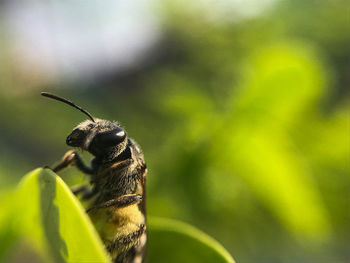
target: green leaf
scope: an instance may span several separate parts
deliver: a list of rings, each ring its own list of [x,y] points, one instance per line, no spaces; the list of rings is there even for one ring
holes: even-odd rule
[[[48,251],[55,262],[111,262],[97,233],[81,205],[61,178],[48,169],[37,169],[30,173],[21,181],[15,201],[17,203],[16,210],[20,212],[20,216],[15,220],[19,229],[33,241],[33,245],[38,247],[40,251]],[[175,220],[158,218],[150,218],[148,226],[149,231],[148,252],[148,261],[153,263],[162,262],[202,262],[235,263],[230,255],[217,241],[190,225]]]
[[[23,177],[18,190],[18,205],[22,215],[18,219],[18,225],[32,240],[34,245],[41,247],[40,251],[46,251],[46,246],[55,262],[111,262],[96,231],[89,219],[84,209],[61,178],[48,169],[37,169]]]
[[[227,114],[224,128],[218,129],[212,149],[208,151],[210,155],[209,159],[216,162],[213,166],[223,168],[236,176],[241,177],[249,186],[252,191],[279,219],[281,223],[301,240],[325,241],[330,238],[331,231],[330,216],[324,203],[321,193],[313,180],[317,175],[313,173],[307,160],[296,144],[295,138],[298,133],[302,137],[310,119],[315,121],[314,106],[324,90],[323,88],[327,76],[314,53],[303,45],[290,42],[260,48],[257,54],[248,59],[246,72],[240,87],[233,98],[232,109]],[[217,187],[216,195],[229,191],[234,177],[219,181],[222,187]],[[305,137],[309,143],[318,130],[312,122],[312,135]],[[304,118],[308,121],[303,124],[299,121]],[[210,188],[210,194],[215,192]]]
[[[159,218],[151,217],[148,221],[149,236],[148,247],[148,261],[154,263],[162,262],[173,263],[183,262],[200,263],[221,263],[234,263],[234,261],[230,254],[214,239],[192,226],[185,223],[170,219]]]
[[[15,197],[15,193],[12,191],[9,191],[0,193],[0,201],[1,205],[0,214],[0,262],[6,262],[6,258],[8,255],[11,249],[18,240],[19,234],[13,219],[14,219],[15,211],[13,201]]]

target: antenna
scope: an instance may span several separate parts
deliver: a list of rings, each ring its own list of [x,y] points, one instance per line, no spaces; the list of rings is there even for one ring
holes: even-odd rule
[[[50,93],[45,92],[41,92],[41,94],[42,96],[57,100],[67,104],[79,110],[85,114],[94,122],[96,122],[95,121],[91,114],[79,106],[72,102],[66,99]]]

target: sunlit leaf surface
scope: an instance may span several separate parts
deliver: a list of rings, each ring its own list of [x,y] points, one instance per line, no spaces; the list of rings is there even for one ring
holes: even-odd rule
[[[13,220],[15,212],[15,202],[14,204],[15,197],[15,193],[12,191],[0,194],[0,202],[1,206],[0,213],[0,262],[5,262],[12,247],[18,240],[19,234],[15,224]]]
[[[17,210],[21,212],[22,217],[17,217],[15,222],[24,235],[30,238],[38,248],[48,249],[50,257],[56,262],[110,262],[99,237],[81,205],[64,182],[49,169],[37,169],[25,176],[20,185],[16,198]],[[228,252],[216,241],[204,233],[189,225],[175,220],[156,218],[150,218],[149,223],[149,231],[148,252],[149,262],[204,262],[233,263],[234,261]],[[164,256],[166,250],[166,259]]]
[[[50,36],[41,30],[50,27],[39,18],[44,14],[33,11],[46,3],[38,0],[34,6],[27,1],[12,1],[1,7],[0,32],[4,32],[0,42],[0,70],[1,74],[0,103],[1,136],[0,141],[0,192],[12,191],[24,173],[34,167],[53,164],[66,149],[64,140],[73,127],[85,118],[77,111],[41,98],[39,94],[42,88],[74,101],[97,117],[119,121],[130,136],[138,142],[144,153],[149,170],[147,182],[147,210],[149,214],[192,222],[211,233],[241,262],[265,263],[276,262],[308,262],[312,263],[349,262],[350,223],[349,202],[350,177],[349,66],[350,27],[348,10],[349,0],[330,1],[326,0],[310,1],[295,0],[259,1],[226,1],[214,6],[212,1],[175,1],[159,1],[160,6],[153,15],[162,38],[138,59],[132,59],[128,65],[105,75],[95,71],[95,61],[89,61],[89,76],[74,80],[66,79],[55,71],[57,60],[50,61],[50,67],[44,69],[40,61],[48,58],[18,48],[24,38],[15,39],[6,21],[17,24],[25,24],[28,18],[36,22],[31,24],[33,32],[20,31],[24,34],[37,32],[49,40]],[[40,226],[41,216],[26,212],[33,202],[40,200],[34,189],[19,201],[25,208],[18,208],[13,198],[0,198],[0,257],[10,253],[20,254],[19,247],[12,238],[21,227],[28,229],[27,234],[34,241],[23,245],[24,254],[34,246],[39,246],[40,235],[45,236]],[[72,10],[70,2],[61,2],[53,7],[73,15],[76,19],[66,23],[83,23],[86,13],[95,22],[102,10]],[[238,9],[231,7],[232,2],[243,2],[238,5],[249,10],[255,9],[257,2],[269,2],[269,7],[252,17],[241,17]],[[73,167],[59,174],[69,186],[87,179]],[[55,52],[56,41],[47,41],[48,52]],[[123,44],[128,47],[135,44],[133,39],[124,39]],[[159,258],[169,255],[168,250],[156,251]],[[81,52],[89,52],[92,43],[80,47]],[[10,16],[12,12],[20,13],[21,21]],[[24,221],[15,227],[13,218]],[[100,54],[111,53],[102,46]],[[49,249],[39,247],[40,255]],[[103,1],[96,1],[96,6],[105,5]],[[87,163],[91,157],[87,154],[83,158]],[[50,21],[57,26],[55,15]],[[134,23],[143,23],[138,16]],[[64,38],[74,38],[75,34]]]
[[[148,257],[149,262],[156,263],[168,262],[169,263],[187,262],[196,263],[210,263],[214,262],[219,263],[234,263],[233,259],[227,251],[215,240],[194,227],[185,223],[174,220],[162,218],[150,218],[148,223],[149,227],[149,232]]]
[[[23,179],[19,188],[18,199],[19,197],[22,214],[26,217],[21,219],[24,232],[38,243],[47,247],[55,262],[110,262],[97,233],[91,223],[83,208],[67,186],[61,179],[48,169],[37,169],[30,173]]]

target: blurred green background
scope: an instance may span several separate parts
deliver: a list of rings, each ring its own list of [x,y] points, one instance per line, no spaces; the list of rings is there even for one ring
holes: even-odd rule
[[[190,1],[46,1],[2,0],[0,4],[0,189],[2,194],[14,188],[24,174],[39,166],[51,165],[66,152],[65,138],[76,125],[87,117],[63,104],[39,97],[40,91],[49,91],[71,99],[97,117],[119,121],[127,131],[142,147],[148,165],[147,198],[148,214],[184,220],[219,240],[239,263],[290,262],[349,262],[350,216],[349,210],[350,134],[349,109],[350,37],[349,4],[347,0],[221,1],[204,0]],[[20,262],[31,255],[33,262],[41,262],[29,245],[19,243],[9,248],[6,233],[6,221],[2,220],[0,249],[4,262]],[[72,167],[61,175],[70,185],[86,179]],[[87,162],[91,156],[83,155]]]

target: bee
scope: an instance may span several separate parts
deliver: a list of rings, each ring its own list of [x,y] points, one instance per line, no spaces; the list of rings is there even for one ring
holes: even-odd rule
[[[69,166],[74,166],[84,173],[89,175],[90,185],[83,185],[71,190],[75,195],[81,195],[81,199],[88,202],[87,212],[95,226],[102,240],[115,263],[140,263],[145,261],[145,255],[147,236],[145,202],[145,182],[147,170],[143,154],[136,142],[128,137],[124,129],[116,122],[95,118],[85,110],[67,99],[43,91],[41,95],[67,104],[79,110],[90,118],[76,126],[66,139],[66,145],[87,151],[93,155],[90,166],[85,165],[82,159],[76,151],[72,150],[68,151],[57,165],[51,170],[58,172]]]

